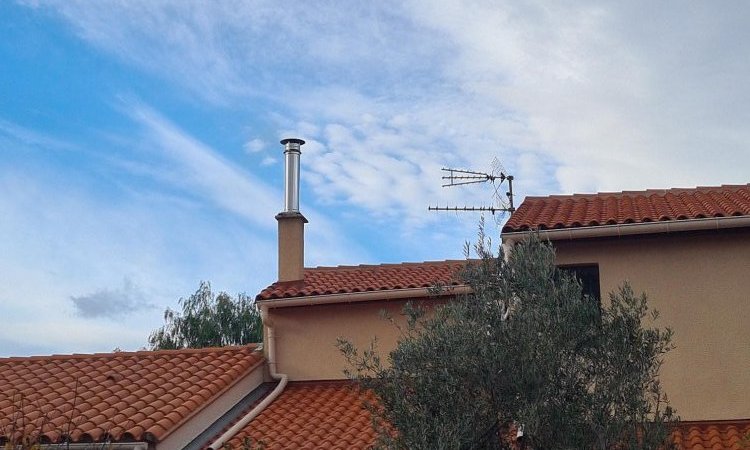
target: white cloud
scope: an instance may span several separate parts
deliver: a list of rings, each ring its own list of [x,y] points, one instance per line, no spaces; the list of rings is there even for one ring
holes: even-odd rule
[[[255,138],[245,143],[243,147],[247,153],[256,153],[260,152],[266,148],[266,143],[261,139]]]
[[[0,215],[7,219],[0,222],[0,231],[5,238],[0,243],[0,270],[6,283],[0,285],[0,303],[6,324],[0,331],[0,339],[49,352],[97,350],[106,351],[115,347],[136,348],[145,343],[148,331],[159,323],[159,314],[143,315],[136,312],[129,319],[113,323],[107,320],[90,322],[76,316],[70,296],[121,283],[123,274],[141,285],[151,301],[161,305],[170,304],[185,287],[183,277],[159,246],[160,231],[156,225],[145,226],[149,221],[141,209],[132,205],[115,207],[90,196],[71,180],[58,184],[61,178],[45,173],[20,173],[3,169],[0,173],[0,185],[6,194],[0,198]],[[107,337],[89,335],[96,329],[108,328]],[[75,343],[88,340],[86,348],[77,348]],[[8,347],[2,352],[13,352],[14,347]],[[140,339],[133,341],[133,335],[139,333]],[[171,281],[165,284],[162,277]]]
[[[742,22],[749,8],[741,3],[721,8],[677,2],[523,2],[430,1],[414,0],[405,2],[372,2],[355,10],[336,4],[307,4],[284,1],[191,3],[131,2],[98,6],[74,1],[52,4],[83,39],[131,64],[175,82],[202,99],[231,106],[268,102],[280,137],[290,131],[309,141],[303,152],[303,174],[321,204],[360,211],[376,221],[401,226],[404,233],[427,228],[444,220],[423,211],[429,203],[482,205],[492,201],[491,190],[439,189],[441,165],[488,170],[495,155],[516,178],[516,193],[522,195],[748,182],[745,167],[750,166],[748,110],[750,62],[742,56],[750,31]],[[233,194],[212,184],[218,198],[233,198]],[[164,140],[169,138],[169,129],[154,124]],[[274,207],[260,206],[267,213]]]
[[[272,228],[274,224],[273,217],[278,212],[281,194],[277,191],[268,187],[249,172],[238,169],[209,147],[183,131],[157,112],[144,104],[133,102],[125,106],[127,113],[144,128],[146,143],[166,156],[173,164],[169,177],[171,182],[190,190],[197,191],[221,207],[238,215],[256,225],[266,228]]]
[[[270,156],[266,156],[261,160],[260,165],[263,166],[270,166],[275,164],[278,162],[276,158]]]
[[[154,110],[144,104],[133,102],[126,105],[129,114],[143,126],[147,142],[169,158],[168,165],[172,173],[170,181],[208,200],[217,206],[259,227],[266,233],[276,227],[275,215],[281,210],[282,192],[267,185],[248,172],[241,170],[222,157],[217,152],[178,127]],[[303,204],[301,208],[308,219],[316,225],[306,233],[307,265],[334,264],[340,261],[366,257],[366,251],[343,233],[335,222],[309,205]],[[269,259],[268,255],[275,257],[276,251],[261,253],[263,259]]]
[[[161,324],[161,310],[194,291],[201,279],[211,280],[218,289],[253,294],[275,278],[275,271],[266,256],[275,254],[275,244],[262,233],[258,237],[246,223],[239,224],[227,219],[206,217],[205,209],[144,192],[128,193],[123,197],[99,198],[75,180],[87,176],[76,172],[71,179],[43,171],[21,172],[0,167],[0,187],[6,195],[0,196],[0,232],[5,237],[0,242],[0,271],[5,282],[0,284],[0,308],[5,324],[0,331],[0,341],[15,342],[13,346],[2,346],[2,354],[34,352],[108,351],[116,347],[135,350],[145,344],[148,333]],[[127,308],[130,313],[117,315],[113,308]]]
[[[45,164],[33,165],[34,157],[22,166],[0,163],[0,216],[4,218],[0,223],[0,270],[6,283],[0,283],[0,313],[7,323],[0,330],[3,354],[108,351],[114,348],[135,349],[145,345],[149,332],[161,324],[161,310],[194,291],[200,280],[210,280],[217,289],[253,295],[276,278],[276,244],[274,215],[280,210],[281,194],[218,156],[214,150],[184,132],[155,111],[142,104],[126,104],[142,133],[128,133],[131,140],[122,142],[123,148],[109,146],[107,154],[118,154],[118,159],[101,158],[91,159],[85,169],[72,165],[65,170],[53,171]],[[355,258],[363,261],[367,257],[358,245],[343,237],[337,225],[311,207],[304,212],[317,227],[308,233],[308,264],[330,264]],[[10,136],[0,144],[3,154],[21,151],[31,156],[43,151]],[[122,164],[146,151],[153,157],[140,164]],[[156,183],[143,183],[143,177],[151,177]]]
[[[472,92],[464,81],[452,79],[456,61],[444,55],[459,55],[463,49],[444,37],[445,30],[396,3],[374,4],[354,15],[332,4],[310,8],[295,4],[261,3],[205,8],[194,5],[167,6],[151,3],[120,5],[114,8],[95,8],[75,2],[55,5],[84,39],[136,65],[177,80],[207,100],[234,103],[270,99],[289,113],[278,114],[278,136],[293,134],[309,140],[304,150],[303,174],[314,186],[316,195],[325,202],[351,205],[384,220],[397,221],[404,217],[410,225],[424,226],[436,220],[424,213],[427,205],[436,201],[478,203],[492,202],[486,191],[441,191],[439,168],[444,165],[488,169],[493,156],[499,155],[511,169],[522,144],[534,146],[537,141],[515,114],[486,100],[486,91]],[[472,78],[482,67],[468,66],[464,74]],[[313,140],[321,152],[312,151]],[[218,60],[217,70],[210,68]]]

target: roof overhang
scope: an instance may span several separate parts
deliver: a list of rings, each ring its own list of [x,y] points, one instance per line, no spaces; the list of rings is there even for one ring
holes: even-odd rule
[[[162,436],[157,445],[158,450],[181,450],[194,448],[197,440],[203,437],[205,441],[209,440],[213,435],[204,436],[203,430],[213,430],[213,425],[224,418],[228,413],[250,393],[257,389],[264,381],[266,358],[261,358],[222,390],[209,399],[205,401],[203,405],[196,409]],[[207,446],[208,442],[199,442]]]
[[[513,232],[505,232],[501,234],[502,241],[506,244],[511,244],[520,240],[531,234],[537,234],[542,238],[550,241],[583,239],[607,237],[619,237],[636,235],[673,233],[691,231],[700,231],[750,227],[750,216],[731,216],[725,217],[690,219],[656,222],[632,223],[611,225],[591,226],[571,228],[532,230]]]
[[[412,299],[466,294],[471,292],[470,286],[465,285],[442,286],[442,292],[435,294],[431,288],[416,288],[384,290],[349,293],[320,295],[286,298],[260,300],[256,303],[262,308],[268,309],[279,308],[320,305],[377,301]]]

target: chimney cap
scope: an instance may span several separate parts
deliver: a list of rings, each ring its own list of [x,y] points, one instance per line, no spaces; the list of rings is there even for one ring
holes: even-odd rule
[[[305,144],[305,141],[301,139],[295,138],[285,138],[280,141],[281,145],[293,144],[297,144],[301,145]]]

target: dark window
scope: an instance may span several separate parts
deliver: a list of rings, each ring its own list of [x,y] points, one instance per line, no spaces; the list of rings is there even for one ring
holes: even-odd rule
[[[601,301],[599,275],[599,268],[597,264],[587,264],[585,265],[581,265],[559,266],[560,269],[574,275],[582,285],[582,293],[598,303]]]

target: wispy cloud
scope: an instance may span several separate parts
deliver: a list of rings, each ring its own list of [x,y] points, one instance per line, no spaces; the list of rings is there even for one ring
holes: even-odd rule
[[[184,187],[224,210],[235,214],[267,233],[276,226],[275,215],[281,210],[281,190],[270,187],[249,172],[240,169],[222,157],[218,152],[196,139],[151,108],[141,102],[130,102],[125,105],[127,113],[142,126],[147,143],[168,157],[170,174],[169,180],[176,185]],[[303,205],[304,213],[315,225],[308,231],[307,240],[308,255],[307,262],[311,264],[333,264],[358,258],[366,259],[366,251],[343,232],[333,220],[309,205]],[[275,252],[267,252],[260,259],[275,259]]]
[[[270,156],[266,156],[261,160],[260,165],[263,166],[269,166],[273,165],[279,161],[275,158]]]
[[[279,130],[304,130],[304,137],[317,141],[310,175],[320,199],[355,206],[379,217],[408,218],[409,223],[428,225],[432,220],[419,212],[434,198],[449,202],[487,202],[486,194],[440,191],[435,177],[441,164],[486,169],[495,155],[516,175],[518,194],[530,194],[743,182],[750,155],[745,149],[748,112],[741,99],[750,95],[745,82],[750,63],[735,56],[750,33],[735,22],[745,14],[700,6],[685,8],[679,4],[662,4],[657,12],[643,3],[578,2],[555,5],[537,2],[413,2],[377,2],[354,13],[331,4],[317,6],[274,2],[195,4],[132,3],[94,7],[87,3],[69,2],[54,5],[84,39],[138,66],[175,80],[207,99],[226,103],[270,101],[282,112]]]
[[[46,170],[22,171],[0,166],[0,186],[6,194],[0,198],[0,232],[5,237],[0,243],[0,270],[6,283],[0,283],[0,301],[4,323],[0,333],[0,339],[15,345],[2,348],[3,355],[27,349],[43,352],[110,350],[116,346],[135,349],[143,344],[149,330],[157,325],[159,317],[151,311],[137,310],[115,323],[92,324],[77,314],[71,295],[83,292],[95,292],[98,286],[110,286],[118,283],[116,274],[125,274],[143,287],[144,298],[155,304],[170,304],[189,287],[185,275],[160,249],[160,227],[150,221],[145,210],[133,204],[114,206],[89,195],[75,180],[60,174],[50,175]],[[101,331],[102,335],[89,335],[95,330]],[[167,285],[159,279],[171,279]]]
[[[167,157],[172,164],[169,178],[171,182],[199,193],[224,209],[232,212],[258,226],[269,228],[274,225],[273,217],[277,211],[281,195],[277,190],[271,189],[249,172],[240,170],[225,159],[220,154],[182,130],[153,109],[139,102],[132,102],[125,105],[125,112],[143,126],[146,142]]]
[[[307,230],[307,264],[366,263],[385,246],[389,257],[412,260],[460,255],[460,241],[473,236],[475,216],[427,214],[426,205],[485,205],[494,201],[492,186],[441,189],[441,166],[490,170],[495,156],[515,178],[517,195],[747,182],[750,60],[742,58],[750,33],[744,22],[750,6],[643,2],[571,2],[381,1],[346,9],[336,2],[311,3],[283,1],[150,2],[39,1],[26,3],[59,20],[96,51],[149,75],[150,89],[161,81],[175,103],[167,108],[133,85],[133,99],[120,102],[116,130],[87,130],[88,136],[108,134],[106,152],[9,121],[0,120],[0,159],[0,273],[14,285],[0,283],[0,304],[12,325],[0,328],[0,342],[23,342],[28,349],[47,348],[48,342],[90,345],[84,334],[96,333],[110,347],[136,347],[160,319],[139,308],[125,322],[85,319],[77,303],[93,314],[113,314],[100,301],[107,297],[116,305],[137,304],[137,296],[121,285],[124,276],[137,286],[146,302],[162,307],[193,290],[200,279],[209,279],[221,289],[254,292],[275,278],[275,215],[281,208],[280,169],[277,138],[294,134],[307,140],[302,159],[304,214],[311,220]],[[203,115],[232,115],[222,133],[237,133],[230,139],[214,139],[206,129],[193,130],[167,112],[185,108]],[[24,158],[55,149],[57,166],[41,157]],[[58,326],[39,329],[27,317]],[[86,152],[86,158],[66,159],[77,152]]]
[[[0,118],[0,145],[8,151],[24,149],[30,147],[43,149],[48,151],[61,150],[73,150],[77,147],[69,142],[60,139],[56,139],[15,123]]]
[[[208,279],[223,290],[253,294],[275,278],[275,270],[265,256],[276,254],[272,234],[261,230],[245,219],[231,220],[231,212],[217,217],[211,202],[199,201],[192,195],[173,188],[140,183],[141,172],[135,180],[120,166],[106,166],[107,159],[100,159],[84,167],[72,165],[65,170],[51,171],[44,159],[36,165],[37,158],[30,158],[23,166],[0,161],[0,216],[4,218],[0,223],[0,272],[6,282],[0,284],[0,302],[4,324],[0,331],[3,355],[33,352],[107,351],[116,347],[135,349],[145,344],[149,332],[161,324],[159,310],[174,305],[179,298],[193,291],[201,279]],[[7,136],[7,141],[0,144],[0,152],[7,154],[21,147],[30,156],[47,150],[26,145],[24,140]],[[33,131],[47,142],[59,139]],[[66,152],[61,158],[73,158],[77,157]],[[96,189],[90,189],[93,179],[97,182]]]
[[[750,32],[741,22],[749,7],[737,4],[720,10],[707,5],[660,4],[658,8],[647,2],[450,2],[417,0],[372,2],[353,11],[336,4],[265,1],[200,3],[138,1],[98,5],[76,0],[64,2],[39,2],[41,8],[63,19],[81,39],[139,70],[153,74],[184,90],[186,102],[221,105],[222,114],[243,111],[249,123],[259,114],[264,117],[264,143],[292,132],[309,141],[303,150],[303,185],[313,193],[306,207],[313,214],[327,208],[329,215],[318,214],[326,229],[335,230],[340,220],[389,231],[411,250],[425,247],[405,238],[422,232],[433,237],[460,235],[473,227],[474,218],[454,219],[426,213],[426,205],[479,205],[493,202],[493,189],[440,189],[441,166],[489,170],[495,156],[515,178],[517,195],[746,182],[750,155],[745,148],[750,139],[747,78],[750,61],[739,57]],[[149,107],[135,103],[124,106],[142,129],[144,142],[170,161],[169,170],[148,168],[172,187],[228,212],[267,232],[273,228],[279,193],[261,181],[259,173],[276,168],[262,149],[249,156],[258,160],[255,167],[238,169],[228,154],[206,144]],[[313,263],[356,259],[342,246],[328,254],[325,246],[336,241],[335,231],[326,236],[311,235]],[[245,150],[260,150],[260,143],[250,140]],[[311,221],[310,231],[324,233],[320,226]]]

